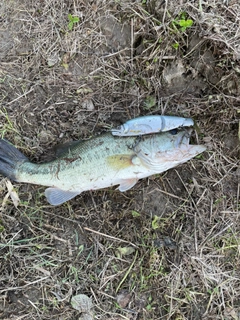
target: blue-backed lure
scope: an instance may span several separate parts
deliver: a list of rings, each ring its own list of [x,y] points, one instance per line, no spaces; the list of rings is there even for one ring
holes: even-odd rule
[[[111,129],[111,133],[115,136],[133,136],[149,134],[169,131],[176,128],[187,127],[193,126],[195,124],[191,118],[186,118],[174,116],[156,115],[149,115],[146,116],[135,118],[127,121],[127,122],[115,129]]]

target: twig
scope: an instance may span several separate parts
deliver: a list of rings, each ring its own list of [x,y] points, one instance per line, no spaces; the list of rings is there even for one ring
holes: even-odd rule
[[[93,233],[109,238],[113,240],[119,241],[122,242],[127,243],[137,248],[139,247],[134,244],[128,241],[121,239],[111,236],[108,235],[97,231],[89,228],[88,227],[84,227],[84,229]]]

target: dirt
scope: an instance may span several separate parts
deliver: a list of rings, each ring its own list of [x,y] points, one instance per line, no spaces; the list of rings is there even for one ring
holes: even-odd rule
[[[130,190],[122,194],[114,188],[85,192],[62,206],[52,207],[46,201],[43,187],[12,182],[20,200],[16,208],[7,190],[5,178],[1,178],[0,245],[0,319],[83,319],[87,316],[91,319],[236,319],[240,317],[239,298],[240,271],[239,186],[239,128],[240,58],[238,29],[240,6],[237,1],[201,1],[185,1],[180,6],[174,1],[163,2],[149,1],[109,1],[61,1],[49,0],[33,1],[3,0],[0,7],[0,134],[15,145],[34,162],[50,161],[53,147],[67,141],[83,139],[97,135],[134,117],[149,114],[164,114],[192,117],[196,123],[192,142],[206,145],[208,150],[198,157],[168,172],[142,180]],[[84,294],[92,298],[94,315],[85,315],[72,307],[71,298],[78,294]],[[191,19],[194,24],[183,31],[177,21]],[[68,13],[80,18],[70,30]]]

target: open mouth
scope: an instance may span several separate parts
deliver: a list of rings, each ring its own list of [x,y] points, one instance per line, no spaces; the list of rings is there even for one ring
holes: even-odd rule
[[[190,140],[191,134],[193,131],[193,129],[192,128],[188,128],[184,127],[185,128],[178,129],[174,129],[175,132],[175,130],[178,132],[174,133],[178,136],[177,137],[175,144],[175,147],[178,148],[184,149],[189,147]],[[172,133],[171,133],[171,134],[175,135]]]
[[[178,148],[185,152],[186,152],[190,155],[194,156],[206,150],[206,147],[202,145],[198,145],[190,144],[191,135],[193,131],[193,129],[191,128],[182,128],[180,133],[177,139],[176,144],[176,148]]]

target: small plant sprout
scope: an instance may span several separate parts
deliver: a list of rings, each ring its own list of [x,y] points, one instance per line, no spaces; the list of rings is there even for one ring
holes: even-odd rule
[[[180,14],[179,18],[176,19],[172,21],[173,26],[182,32],[185,32],[187,28],[190,28],[193,24],[193,20],[191,19],[187,19],[187,14],[188,13],[184,12]]]
[[[142,215],[140,213],[134,210],[132,210],[131,215],[132,213],[132,217],[137,218],[135,217],[139,217]]]
[[[179,20],[179,23],[178,21],[180,28],[181,26],[180,30],[183,32],[188,28],[192,26],[193,22],[193,20],[189,19],[185,20]]]
[[[144,102],[144,109],[147,110],[148,110],[155,106],[156,102],[156,98],[153,96],[147,96]]]
[[[159,217],[155,215],[152,221],[152,229],[155,230],[159,228],[159,222],[160,218]]]
[[[79,22],[79,17],[75,16],[73,16],[70,14],[68,14],[68,21],[69,19],[68,28],[70,32],[73,28],[73,25]]]

